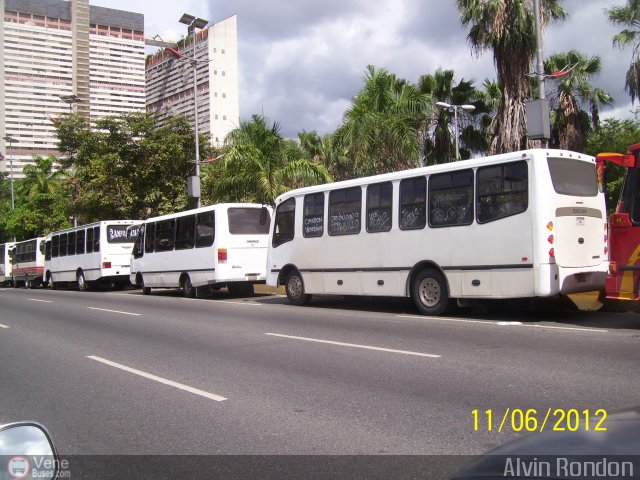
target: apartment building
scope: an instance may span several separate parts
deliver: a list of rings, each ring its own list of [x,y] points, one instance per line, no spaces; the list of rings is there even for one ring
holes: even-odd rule
[[[0,171],[11,172],[15,178],[20,178],[25,165],[32,162],[35,155],[46,156],[59,154],[54,133],[55,122],[64,114],[74,111],[93,121],[105,116],[145,109],[145,65],[144,16],[140,14],[89,5],[89,0],[0,0],[0,10],[4,15],[0,30],[0,104],[0,150],[6,158],[0,164]]]

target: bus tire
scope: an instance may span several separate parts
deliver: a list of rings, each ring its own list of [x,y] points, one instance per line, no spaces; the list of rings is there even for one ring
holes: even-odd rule
[[[142,288],[142,294],[145,295],[150,295],[151,293],[151,287],[149,287],[145,286],[144,279],[142,275],[139,276],[139,281],[138,285]]]
[[[190,278],[188,274],[185,274],[182,279],[181,283],[183,294],[185,298],[194,298],[196,290],[193,286],[191,282]]]
[[[48,279],[48,287],[53,290],[57,290],[57,286],[55,282],[52,274],[49,274]]]
[[[311,295],[304,292],[304,283],[300,273],[296,269],[287,275],[285,282],[285,288],[288,301],[292,304],[298,306],[303,306],[308,304],[311,299]]]
[[[78,290],[81,291],[88,291],[89,289],[88,283],[87,283],[83,272],[81,270],[77,275],[77,282],[76,280]]]
[[[33,281],[28,277],[30,276],[26,276],[25,281],[25,288],[28,289],[32,289],[34,285],[33,286]]]
[[[413,301],[420,312],[425,315],[440,315],[444,313],[449,306],[449,297],[447,284],[443,275],[438,271],[434,269],[426,269],[419,272],[412,283],[411,294]]]

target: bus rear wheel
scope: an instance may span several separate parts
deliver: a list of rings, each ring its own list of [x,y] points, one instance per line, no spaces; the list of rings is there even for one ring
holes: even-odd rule
[[[192,298],[196,296],[195,295],[196,290],[193,286],[190,279],[189,275],[185,275],[183,278],[182,283],[182,289],[184,297],[188,298]]]
[[[136,280],[136,284],[142,288],[142,294],[145,295],[150,295],[151,293],[151,287],[149,287],[145,286],[144,279],[143,277],[140,273]]]
[[[449,306],[449,299],[448,288],[444,276],[436,270],[432,269],[425,269],[420,272],[413,281],[411,294],[413,301],[420,312],[425,315],[441,315],[446,311]]]
[[[79,291],[88,291],[89,287],[87,283],[83,272],[81,270],[77,275],[77,287]]]
[[[298,306],[303,306],[308,304],[311,299],[311,295],[305,293],[304,287],[304,283],[300,274],[298,271],[292,271],[287,276],[285,282],[285,288],[288,301],[292,304]]]

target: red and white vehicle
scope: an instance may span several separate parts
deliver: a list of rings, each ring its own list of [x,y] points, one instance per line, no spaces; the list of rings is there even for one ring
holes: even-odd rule
[[[12,283],[14,287],[25,286],[28,288],[41,285],[43,281],[44,263],[44,254],[41,246],[45,240],[44,236],[16,243],[12,251]]]

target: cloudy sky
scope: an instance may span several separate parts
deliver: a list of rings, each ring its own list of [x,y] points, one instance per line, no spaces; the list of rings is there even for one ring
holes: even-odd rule
[[[264,113],[269,119],[279,122],[285,135],[294,138],[300,130],[316,130],[321,134],[330,133],[340,124],[343,114],[361,87],[366,65],[371,64],[384,68],[412,82],[416,82],[420,75],[434,72],[438,67],[455,70],[457,79],[473,79],[480,85],[485,78],[496,78],[490,51],[478,58],[471,52],[466,38],[467,32],[461,25],[454,0],[292,0],[184,0],[178,3],[173,0],[147,0],[135,2],[128,0],[90,0],[91,4],[138,12],[145,14],[145,34],[150,37],[160,33],[165,38],[180,38],[186,31],[177,21],[184,11],[216,22],[235,14],[238,18],[238,32],[240,72],[240,104],[241,120],[255,113]],[[612,47],[612,37],[619,29],[609,24],[604,9],[624,4],[626,0],[563,0],[570,17],[564,24],[551,26],[545,35],[544,56],[576,48],[587,55],[600,55],[603,61],[603,72],[593,83],[612,94],[616,101],[613,109],[605,110],[604,116],[629,117],[632,107],[624,90],[624,79],[631,53]]]

